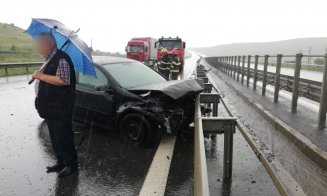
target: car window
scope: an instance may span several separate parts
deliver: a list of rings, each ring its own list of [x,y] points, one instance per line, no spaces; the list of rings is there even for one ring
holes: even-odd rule
[[[85,75],[84,75],[80,73],[78,79],[78,83],[79,85],[94,89],[95,89],[96,86],[99,86],[108,85],[108,79],[103,72],[96,67],[95,68],[97,78],[91,76]]]
[[[125,88],[131,88],[150,84],[162,82],[166,81],[166,79],[152,69],[145,65],[141,63],[137,62],[127,62],[125,63],[116,63],[104,65],[104,67],[121,86]]]

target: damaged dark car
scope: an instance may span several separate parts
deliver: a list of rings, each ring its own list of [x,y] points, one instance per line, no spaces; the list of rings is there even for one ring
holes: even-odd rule
[[[124,139],[132,141],[139,145],[144,145],[153,143],[162,133],[172,134],[176,134],[181,130],[187,128],[194,119],[194,104],[196,96],[203,90],[203,86],[202,81],[196,80],[179,80],[169,81],[157,72],[143,64],[136,61],[122,58],[103,57],[94,61],[97,78],[77,73],[76,97],[74,115],[74,121],[87,124],[93,123],[99,126],[118,132]]]

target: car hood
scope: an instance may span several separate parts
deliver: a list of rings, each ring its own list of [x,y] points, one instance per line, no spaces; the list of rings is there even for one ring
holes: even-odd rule
[[[180,100],[186,98],[186,99],[190,98],[194,98],[195,96],[203,91],[203,80],[195,79],[189,79],[185,80],[176,80],[168,81],[141,86],[136,87],[128,89],[128,91],[139,91],[160,92],[170,97],[175,100]]]

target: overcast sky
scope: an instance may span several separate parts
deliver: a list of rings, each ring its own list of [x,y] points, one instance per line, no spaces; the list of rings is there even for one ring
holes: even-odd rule
[[[105,51],[124,51],[124,47],[129,39],[133,37],[148,36],[157,38],[162,36],[182,37],[187,43],[187,47],[196,47],[241,42],[247,42],[270,41],[304,37],[327,37],[327,0],[321,0],[113,0],[51,0],[1,0],[0,11],[0,22],[13,23],[18,26],[26,29],[32,18],[49,18],[56,19],[73,29],[82,29],[77,34],[89,44],[91,39],[93,40],[93,47]]]

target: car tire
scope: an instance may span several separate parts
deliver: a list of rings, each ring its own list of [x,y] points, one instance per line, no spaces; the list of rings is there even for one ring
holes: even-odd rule
[[[122,137],[125,141],[133,142],[134,143],[139,146],[146,146],[151,144],[152,142],[152,132],[151,125],[148,120],[145,116],[137,113],[130,113],[132,114],[128,114],[122,118],[119,124],[119,130]]]

